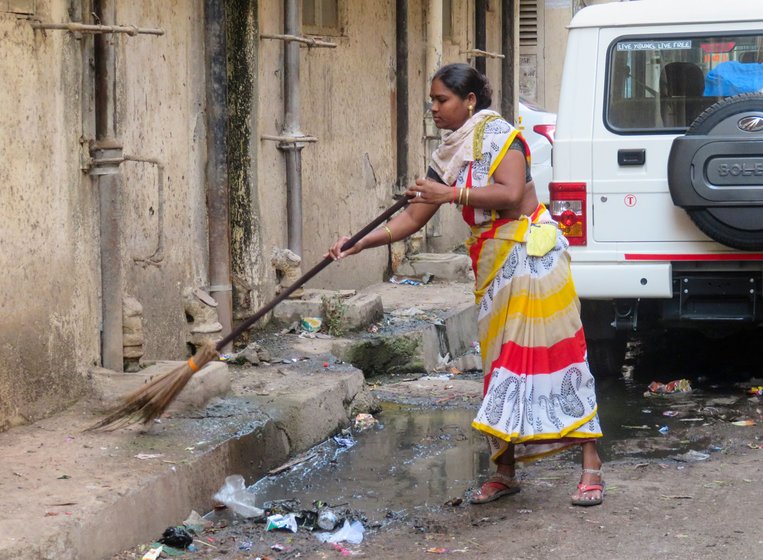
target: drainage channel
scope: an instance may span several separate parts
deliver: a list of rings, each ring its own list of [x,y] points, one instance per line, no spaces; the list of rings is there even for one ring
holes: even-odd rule
[[[373,520],[382,520],[404,511],[410,512],[440,506],[449,500],[460,497],[481,478],[492,470],[483,437],[469,426],[475,411],[471,408],[441,408],[385,403],[375,426],[354,435],[354,445],[343,448],[346,438],[331,439],[312,449],[306,460],[282,474],[262,478],[250,488],[260,504],[273,500],[298,499],[304,507],[316,500],[361,511]],[[700,426],[708,419],[693,416],[692,410],[713,396],[696,394],[690,398],[647,398],[641,385],[625,383],[622,379],[609,379],[599,384],[600,418],[605,435],[599,449],[604,460],[633,463],[695,460],[713,451],[712,441]],[[579,463],[579,452],[568,451],[540,461],[551,468],[573,468]],[[676,411],[675,416],[664,416],[665,411]],[[529,466],[526,475],[533,477]]]

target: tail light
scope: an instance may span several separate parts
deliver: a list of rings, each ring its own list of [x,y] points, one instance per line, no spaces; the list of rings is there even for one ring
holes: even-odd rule
[[[553,146],[556,126],[555,124],[538,124],[533,127],[533,131],[540,135],[544,136]]]
[[[550,196],[550,212],[552,216],[559,224],[561,230],[572,246],[582,246],[587,244],[586,209],[586,184],[573,182],[551,182],[549,186]]]

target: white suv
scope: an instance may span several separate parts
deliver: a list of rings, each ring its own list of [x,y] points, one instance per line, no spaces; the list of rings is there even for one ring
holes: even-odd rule
[[[642,0],[598,5],[581,10],[571,21],[563,76],[554,150],[553,181],[550,186],[550,207],[570,242],[574,280],[580,297],[592,368],[618,370],[627,332],[645,325],[697,329],[717,336],[743,328],[755,328],[763,324],[763,38],[763,0]]]

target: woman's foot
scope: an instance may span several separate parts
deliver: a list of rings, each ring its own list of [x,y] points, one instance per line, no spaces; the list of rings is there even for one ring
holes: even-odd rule
[[[496,500],[503,496],[515,494],[520,491],[520,486],[515,477],[511,477],[500,473],[495,473],[485,482],[477,492],[471,495],[469,502],[476,505],[488,503]]]
[[[571,498],[572,505],[585,507],[599,505],[603,502],[604,490],[605,485],[602,479],[602,474],[601,469],[594,469],[584,468],[581,478],[576,491]]]

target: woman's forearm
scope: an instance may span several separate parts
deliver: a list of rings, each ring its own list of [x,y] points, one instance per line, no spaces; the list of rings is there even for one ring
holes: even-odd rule
[[[361,249],[365,249],[387,245],[404,239],[421,229],[435,213],[439,207],[435,205],[411,205],[387,222],[387,224],[373,231],[360,241]]]

